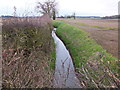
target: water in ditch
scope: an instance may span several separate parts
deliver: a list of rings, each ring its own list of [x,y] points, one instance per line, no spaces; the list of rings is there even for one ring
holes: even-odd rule
[[[54,80],[53,84],[55,88],[81,88],[80,83],[77,77],[76,77],[74,68],[71,56],[70,56],[69,52],[66,48],[62,41],[58,38],[55,32],[56,28],[52,31],[52,36],[56,45],[56,62],[55,69]]]

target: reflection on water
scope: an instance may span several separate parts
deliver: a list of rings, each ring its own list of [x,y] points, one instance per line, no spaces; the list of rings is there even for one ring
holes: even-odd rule
[[[78,88],[82,87],[80,85],[80,83],[75,74],[74,68],[73,64],[72,59],[68,51],[62,41],[57,37],[55,33],[56,29],[55,28],[52,32],[52,36],[56,45],[56,65],[55,70],[54,83],[54,87],[59,88],[66,88],[64,87],[73,88]]]

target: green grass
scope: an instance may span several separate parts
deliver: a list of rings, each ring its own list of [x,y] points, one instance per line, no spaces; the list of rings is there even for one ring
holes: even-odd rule
[[[114,30],[116,28],[107,27],[95,26],[87,25],[89,24],[79,23],[78,22],[76,23],[75,24],[83,26],[94,27],[95,28],[107,30]]]
[[[76,24],[83,26],[89,26],[89,25],[82,23],[77,23],[79,22],[75,23]]]
[[[86,64],[91,57],[93,57],[93,59],[97,58],[96,53],[99,53],[99,56],[102,57],[104,64],[105,64],[109,62],[111,63],[109,65],[112,70],[113,71],[117,72],[117,66],[116,61],[117,63],[117,58],[113,57],[111,54],[107,53],[105,49],[102,48],[102,46],[98,45],[94,40],[88,37],[88,33],[84,31],[83,31],[76,27],[71,25],[60,22],[53,22],[54,27],[57,27],[57,31],[56,32],[59,37],[63,40],[66,46],[69,50],[72,56],[75,67],[77,68],[81,67],[81,66]]]
[[[114,30],[115,28],[108,27],[104,27],[96,26],[90,26],[93,27],[106,30]]]
[[[52,41],[52,46],[51,57],[51,61],[49,63],[51,70],[55,70],[55,65],[56,55],[55,44],[53,40]]]

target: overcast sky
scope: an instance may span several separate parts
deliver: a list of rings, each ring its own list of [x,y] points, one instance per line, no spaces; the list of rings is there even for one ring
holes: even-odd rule
[[[77,14],[75,15],[82,16],[106,16],[117,15],[118,13],[118,3],[120,0],[56,0],[58,3],[59,15],[70,15],[75,12]],[[28,14],[29,11],[29,15],[36,15],[36,13],[34,13],[34,8],[36,4],[37,1],[46,1],[44,0],[0,0],[0,16],[3,15],[13,15],[13,7],[16,6],[17,8],[17,14],[20,15],[24,14]]]

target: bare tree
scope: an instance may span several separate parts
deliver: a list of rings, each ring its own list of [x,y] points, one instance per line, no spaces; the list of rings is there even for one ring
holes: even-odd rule
[[[46,0],[45,2],[41,3],[42,2],[37,2],[36,10],[41,13],[43,14],[47,14],[51,17],[50,18],[54,17],[53,18],[55,21],[55,18],[57,10],[56,6],[57,6],[56,0]]]
[[[53,9],[53,20],[57,19],[56,18],[56,11],[57,10]]]
[[[73,18],[76,19],[76,15],[77,14],[73,13]]]
[[[16,6],[13,7],[14,11],[13,14],[15,18],[17,15],[16,10],[17,10]]]

